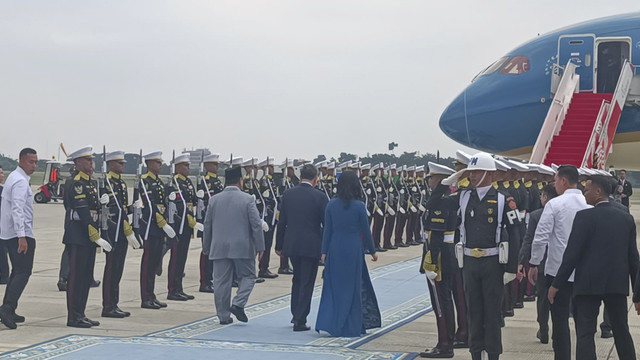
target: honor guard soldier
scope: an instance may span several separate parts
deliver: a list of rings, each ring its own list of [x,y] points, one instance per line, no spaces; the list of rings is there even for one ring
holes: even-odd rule
[[[453,298],[453,288],[456,284],[457,264],[455,257],[455,251],[454,236],[457,225],[457,197],[450,197],[450,187],[440,183],[443,179],[453,174],[454,170],[445,166],[429,162],[428,181],[432,194],[426,205],[423,219],[426,236],[426,241],[423,247],[423,260],[421,264],[420,272],[426,274],[431,300],[435,310],[438,333],[438,341],[436,346],[421,353],[420,357],[431,358],[450,358],[454,357],[455,318]]]
[[[295,174],[294,161],[292,160],[286,159],[282,166],[283,172],[283,176],[282,185],[280,186],[278,191],[279,193],[278,203],[280,203],[280,200],[285,191],[292,188],[298,184],[299,180]],[[278,270],[278,274],[293,275],[293,271],[289,265],[289,257],[280,255],[280,265]]]
[[[258,202],[259,198],[258,189],[256,186],[256,175],[258,168],[258,159],[254,158],[251,158],[243,162],[242,166],[245,172],[245,176],[243,178],[243,191],[249,194],[254,196],[256,199],[256,204],[259,205]]]
[[[396,185],[398,180],[396,164],[390,164],[388,168],[388,175],[384,181],[386,188],[387,202],[385,208],[385,222],[383,236],[383,248],[389,250],[394,250],[398,248],[398,246],[392,244],[391,239],[397,215],[397,211],[399,204],[399,191]]]
[[[205,217],[208,204],[211,197],[223,191],[224,187],[220,179],[217,174],[219,165],[219,154],[211,154],[204,156],[203,161],[206,172],[206,174],[197,185],[198,190],[196,194],[198,198],[200,213],[198,217],[200,223],[203,223]],[[200,292],[209,293],[213,293],[213,261],[208,258],[208,256],[201,252],[200,261]]]
[[[260,162],[259,166],[263,171],[263,175],[259,183],[259,190],[263,204],[259,211],[263,220],[263,225],[265,244],[265,250],[263,255],[259,262],[259,278],[268,279],[278,278],[278,275],[273,273],[269,270],[271,249],[273,244],[273,238],[277,223],[277,210],[278,206],[277,187],[273,178],[274,173],[275,159],[267,157],[264,161]]]
[[[330,200],[337,194],[336,178],[335,173],[336,164],[335,161],[327,162],[327,172],[325,176],[321,180],[325,192]]]
[[[141,177],[139,188],[142,192],[139,199],[142,203],[142,213],[140,219],[140,225],[139,234],[143,240],[143,257],[141,263],[141,308],[156,309],[165,308],[167,304],[158,300],[154,292],[155,285],[156,269],[161,266],[163,246],[166,238],[175,240],[176,234],[172,227],[166,221],[166,192],[165,187],[159,176],[162,166],[162,152],[157,151],[143,156],[148,172]]]
[[[416,177],[415,182],[418,189],[419,197],[416,201],[415,205],[418,209],[418,217],[416,221],[414,232],[414,241],[421,243],[425,242],[424,241],[424,230],[423,223],[422,219],[424,215],[426,210],[425,206],[429,197],[429,188],[427,178],[425,178],[425,165],[416,166]]]
[[[511,177],[508,172],[511,168],[507,163],[496,159],[495,162],[496,171],[493,180],[497,183],[499,191],[510,196],[514,199],[514,203],[520,197],[512,182]],[[516,314],[514,312],[517,294],[516,292],[515,281],[504,284],[502,311],[503,318],[508,317],[512,317]],[[520,213],[519,209],[515,210],[520,219]],[[519,249],[520,245],[518,243],[517,248]],[[503,320],[502,326],[504,326],[504,322]]]
[[[405,242],[410,245],[420,245],[421,234],[416,234],[416,229],[420,229],[420,212],[419,207],[421,195],[420,192],[420,188],[415,177],[416,166],[410,166],[407,171],[408,173],[407,181],[408,199],[408,206],[409,210],[408,215],[408,219],[405,232]]]
[[[110,198],[107,206],[109,214],[107,225],[107,239],[112,247],[112,251],[106,253],[106,261],[102,285],[103,307],[101,317],[118,318],[130,317],[130,312],[123,311],[118,307],[119,297],[119,286],[123,273],[128,245],[137,250],[140,246],[127,216],[130,212],[127,187],[121,176],[124,172],[125,159],[123,150],[107,153],[104,160],[108,167],[109,172],[101,190],[101,194],[105,194]]]
[[[398,196],[398,207],[395,230],[395,245],[401,247],[406,247],[411,246],[405,241],[403,241],[403,235],[409,216],[410,209],[409,208],[409,189],[407,184],[408,174],[408,166],[403,165],[401,174],[396,184],[399,193]]]
[[[327,172],[327,165],[328,161],[324,160],[315,164],[315,166],[318,171],[318,178],[319,180],[317,184],[316,183],[316,188],[321,191],[325,192],[323,185],[321,180],[326,176]]]
[[[360,166],[361,172],[360,179],[361,187],[363,190],[366,209],[369,214],[369,222],[371,225],[376,208],[376,194],[374,185],[370,175],[371,164],[364,164]]]
[[[460,241],[456,246],[456,255],[458,266],[462,268],[470,321],[469,326],[470,333],[469,338],[470,351],[473,360],[481,360],[483,350],[488,353],[489,360],[497,360],[502,352],[501,329],[501,302],[504,286],[515,279],[517,268],[517,255],[520,227],[516,204],[513,197],[498,191],[498,185],[492,182],[492,173],[496,171],[496,163],[488,153],[478,153],[471,157],[469,165],[466,170],[460,171],[448,178],[444,184],[449,185],[455,182],[463,173],[468,174],[473,189],[461,191],[459,195],[459,212],[461,217],[459,221]]]
[[[372,166],[372,171],[374,172],[372,181],[373,189],[375,193],[375,205],[373,215],[373,228],[372,232],[374,244],[377,252],[384,252],[388,250],[382,247],[381,237],[385,219],[385,211],[387,200],[387,187],[384,180],[384,163],[379,163]]]
[[[168,292],[167,299],[181,301],[191,300],[195,297],[184,293],[182,283],[188,252],[190,242],[194,229],[198,231],[203,231],[203,227],[202,223],[198,223],[195,218],[194,205],[196,201],[196,191],[189,177],[190,167],[189,155],[183,154],[173,159],[173,165],[175,169],[175,173],[167,185],[168,199],[168,222],[176,233],[176,241],[172,241],[170,245],[171,253],[168,272]]]
[[[104,226],[100,226],[101,222],[106,226],[107,215],[104,211],[110,199],[107,194],[99,195],[95,184],[91,177],[94,173],[93,152],[92,146],[87,146],[70,154],[67,158],[75,163],[76,173],[72,180],[67,182],[64,194],[64,204],[66,211],[63,243],[69,248],[69,277],[67,281],[67,305],[68,315],[67,326],[81,328],[88,328],[99,325],[99,322],[88,319],[85,314],[85,310],[90,286],[92,265],[95,261],[96,246],[100,246],[105,251],[111,251],[112,247],[107,240],[101,238],[100,229],[107,230]],[[102,217],[98,215],[103,206]],[[102,236],[107,237],[105,230]]]

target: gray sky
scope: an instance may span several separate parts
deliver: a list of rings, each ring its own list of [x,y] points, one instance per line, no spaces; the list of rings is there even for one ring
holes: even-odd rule
[[[607,1],[441,1],[413,0],[307,1],[301,0],[185,1],[104,1],[68,0],[64,1],[4,1],[0,3],[0,117],[2,124],[0,153],[15,157],[23,146],[34,146],[42,158],[57,154],[57,145],[62,141],[69,152],[86,144],[131,152],[163,150],[168,161],[172,149],[207,147],[227,158],[230,152],[240,156],[275,157],[280,162],[286,157],[336,156],[342,151],[360,154],[386,152],[388,142],[395,141],[400,145],[395,154],[415,150],[452,155],[459,146],[441,133],[437,122],[442,111],[478,72],[513,48],[539,34],[578,22],[637,9],[637,0]]]

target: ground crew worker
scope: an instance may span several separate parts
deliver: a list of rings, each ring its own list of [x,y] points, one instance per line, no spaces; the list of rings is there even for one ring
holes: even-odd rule
[[[95,262],[96,246],[100,246],[105,251],[111,251],[112,247],[107,240],[102,239],[99,231],[101,227],[99,213],[100,207],[105,205],[110,201],[107,194],[99,195],[95,183],[91,178],[94,172],[93,155],[93,146],[87,146],[72,153],[68,156],[68,160],[72,160],[76,168],[76,172],[72,180],[67,182],[64,194],[64,205],[66,210],[63,242],[69,250],[69,277],[67,281],[67,308],[68,312],[67,327],[88,328],[99,325],[99,322],[88,319],[85,314],[85,310],[90,286],[91,276],[89,270],[93,268],[91,264]]]
[[[429,162],[428,182],[432,193],[426,204],[424,215],[424,230],[427,234],[423,249],[423,260],[419,271],[426,274],[431,300],[435,310],[438,333],[438,341],[436,346],[420,353],[420,357],[431,358],[450,358],[454,356],[455,317],[453,299],[453,288],[456,282],[455,278],[458,267],[455,257],[455,246],[454,241],[457,224],[457,211],[458,205],[457,196],[450,197],[450,187],[440,183],[443,179],[453,174],[454,170],[442,165]]]
[[[492,182],[492,173],[496,171],[496,163],[488,153],[478,153],[471,157],[468,168],[453,175],[444,184],[448,185],[453,183],[464,174],[468,174],[473,189],[461,191],[459,196],[460,230],[460,241],[456,246],[456,254],[458,265],[462,267],[465,280],[465,291],[470,319],[469,328],[470,350],[473,360],[481,360],[482,351],[487,351],[490,360],[498,359],[502,352],[501,329],[501,302],[504,285],[514,280],[516,276],[520,226],[516,203],[513,198],[498,191],[498,185]]]
[[[198,218],[203,219],[205,218],[207,206],[211,197],[223,191],[224,187],[220,179],[217,174],[219,166],[219,154],[211,154],[204,157],[203,161],[206,172],[206,174],[197,185],[198,190],[196,194],[201,204],[199,207],[202,211]],[[213,293],[213,261],[209,259],[202,250],[200,258],[200,286],[199,291],[206,293]]]
[[[106,238],[113,248],[111,252],[106,252],[106,260],[102,285],[103,307],[101,317],[122,318],[130,316],[130,312],[123,311],[118,307],[119,297],[119,286],[123,273],[125,260],[128,246],[137,249],[140,245],[128,220],[128,215],[131,211],[129,207],[127,186],[121,176],[124,172],[124,166],[125,160],[123,151],[117,151],[106,154],[105,159],[109,172],[101,190],[101,194],[106,194],[109,198],[108,206],[109,217],[107,224]]]
[[[142,176],[139,187],[141,193],[138,205],[134,205],[142,208],[139,233],[144,242],[143,253],[141,264],[141,308],[156,309],[165,308],[167,304],[158,300],[154,292],[156,271],[161,265],[163,247],[165,243],[165,238],[174,239],[176,234],[172,227],[167,223],[165,216],[166,209],[165,205],[166,195],[165,186],[158,176],[162,168],[162,152],[147,153],[144,158],[148,172]]]

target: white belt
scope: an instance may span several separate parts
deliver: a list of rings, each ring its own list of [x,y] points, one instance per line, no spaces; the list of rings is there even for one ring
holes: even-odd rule
[[[499,254],[499,249],[498,247],[490,248],[482,249],[484,248],[466,248],[465,246],[464,251],[464,255],[479,258],[491,256],[495,256]]]

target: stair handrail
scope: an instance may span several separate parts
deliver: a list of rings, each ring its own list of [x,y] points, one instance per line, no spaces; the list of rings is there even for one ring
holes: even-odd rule
[[[579,92],[579,88],[580,76],[576,72],[577,65],[570,61],[566,65],[563,74],[539,134],[531,155],[530,163],[537,164],[542,164],[547,156],[553,137],[559,134],[562,125],[567,113],[574,94]]]
[[[600,138],[602,130],[604,127],[604,123],[610,111],[610,102],[604,99],[603,99],[589,140],[587,148],[585,151],[581,165],[582,168],[591,168],[595,165],[596,161],[596,150],[599,143]]]
[[[616,86],[607,116],[603,124],[599,138],[599,143],[594,154],[598,157],[594,163],[594,167],[598,169],[604,169],[609,155],[612,151],[612,144],[618,125],[620,116],[623,109],[630,90],[631,83],[634,75],[632,66],[629,60],[625,60]],[[616,113],[616,118],[614,122],[611,121],[614,113]]]

